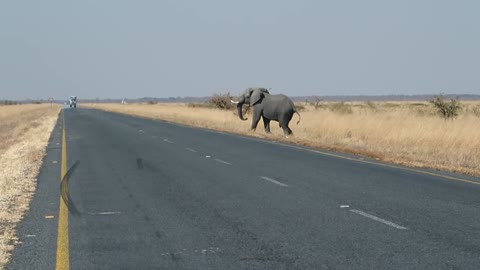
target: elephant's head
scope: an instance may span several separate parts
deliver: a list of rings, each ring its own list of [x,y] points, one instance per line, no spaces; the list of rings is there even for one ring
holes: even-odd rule
[[[244,103],[248,104],[252,106],[262,101],[266,94],[269,94],[269,91],[265,88],[247,88],[244,93],[240,96],[240,100],[237,102],[231,101],[232,103],[236,103],[237,105],[237,109],[239,117],[242,120],[247,120],[247,118],[244,118],[242,112],[242,107]]]

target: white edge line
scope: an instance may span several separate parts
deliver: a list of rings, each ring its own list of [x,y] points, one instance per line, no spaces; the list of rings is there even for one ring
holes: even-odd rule
[[[264,176],[259,177],[262,179],[270,182],[283,187],[288,187],[288,185],[280,182],[271,178]]]
[[[231,163],[224,161],[220,159],[215,159],[215,161],[216,161],[223,164],[230,165],[231,165]]]
[[[351,209],[353,210],[349,210],[352,212],[360,215],[371,219],[375,221],[379,222],[392,227],[396,228],[397,229],[406,230],[409,228],[404,227],[389,221],[383,219],[370,214],[364,212],[359,210]]]
[[[90,215],[117,215],[121,214],[121,212],[89,212]]]
[[[187,150],[191,152],[196,153],[197,151],[191,148],[184,148]]]

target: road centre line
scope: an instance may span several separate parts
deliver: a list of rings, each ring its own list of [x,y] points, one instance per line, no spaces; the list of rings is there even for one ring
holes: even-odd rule
[[[409,228],[404,227],[394,223],[381,218],[375,216],[364,212],[359,210],[357,210],[353,209],[349,211],[360,215],[373,220],[398,229],[402,230],[406,230]]]
[[[276,180],[265,176],[261,176],[260,178],[267,181],[280,186],[284,187],[288,187],[288,185],[280,182]]]
[[[60,194],[60,200],[58,220],[57,246],[56,253],[56,270],[62,269],[63,270],[68,270],[70,265],[69,258],[69,242],[68,219],[68,209]],[[61,176],[60,181],[62,182],[67,175],[67,156],[66,141],[66,137],[65,120],[63,112],[62,117],[63,122],[62,129],[62,144],[61,167]]]
[[[216,161],[223,164],[230,165],[232,164],[226,161],[224,161],[220,159],[215,159],[215,161]]]

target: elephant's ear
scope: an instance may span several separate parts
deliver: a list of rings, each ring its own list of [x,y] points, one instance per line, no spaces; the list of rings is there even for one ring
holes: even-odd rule
[[[252,106],[257,103],[263,99],[264,95],[263,91],[260,90],[262,89],[254,89],[251,95],[250,100],[250,105],[252,105]]]

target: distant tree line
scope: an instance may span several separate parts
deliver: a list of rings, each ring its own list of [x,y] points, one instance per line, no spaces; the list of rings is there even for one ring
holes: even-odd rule
[[[0,105],[16,105],[21,103],[17,101],[7,100],[0,100]]]
[[[0,106],[12,105],[29,104],[42,104],[47,102],[48,101],[42,100],[27,100],[23,101],[7,100],[0,100]]]

